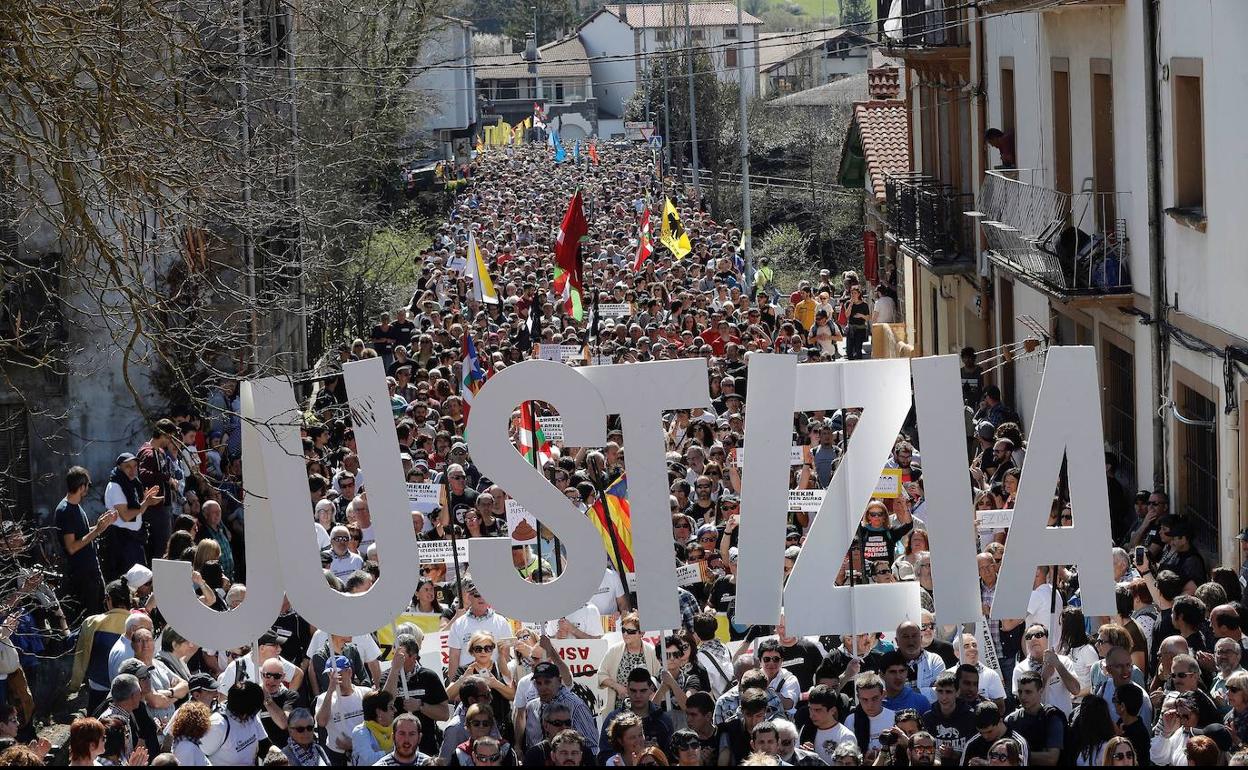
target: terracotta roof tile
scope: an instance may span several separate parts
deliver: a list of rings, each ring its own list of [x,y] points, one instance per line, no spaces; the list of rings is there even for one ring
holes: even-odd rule
[[[870,98],[876,100],[894,100],[900,96],[900,81],[899,70],[895,67],[870,68],[867,72]]]
[[[867,170],[877,201],[885,201],[884,176],[889,173],[904,173],[910,170],[908,139],[908,116],[905,102],[900,100],[876,100],[854,104],[854,119],[859,129]]]

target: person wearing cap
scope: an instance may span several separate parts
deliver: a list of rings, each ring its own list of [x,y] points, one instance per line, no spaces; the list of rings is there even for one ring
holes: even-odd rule
[[[352,678],[352,663],[348,657],[340,655],[330,658],[326,663],[324,671],[328,678],[327,688],[316,700],[316,721],[319,727],[327,729],[326,748],[334,765],[346,765],[352,748],[351,732],[364,722],[363,698],[369,689],[354,684]]]
[[[219,698],[219,683],[210,673],[200,672],[191,675],[188,681],[188,691],[190,698],[211,708],[215,708]]]
[[[1170,538],[1168,544],[1153,568],[1155,574],[1167,570],[1175,572],[1186,581],[1193,581],[1197,586],[1207,581],[1208,573],[1204,558],[1191,542],[1192,526],[1187,518],[1177,517],[1172,520],[1161,522],[1161,536]]]
[[[148,532],[146,548],[149,563],[152,558],[163,556],[171,530],[171,503],[175,489],[171,456],[176,452],[177,427],[170,419],[160,419],[153,427],[150,438],[140,449],[137,455],[137,479],[145,490],[155,486],[161,502],[152,502],[144,511]]]
[[[105,554],[104,575],[106,580],[112,580],[124,573],[132,566],[148,564],[144,546],[143,515],[148,508],[162,504],[164,500],[159,487],[155,485],[143,490],[138,481],[138,458],[130,453],[122,453],[117,458],[104,494],[104,503],[108,509],[117,513],[117,517],[105,534]]]
[[[571,727],[585,740],[585,749],[592,755],[597,755],[599,743],[599,728],[593,713],[583,700],[574,693],[568,685],[572,681],[571,672],[556,654],[557,664],[548,660],[537,663],[533,668],[531,680],[536,697],[528,701],[523,708],[523,718],[518,721],[517,728],[523,727],[523,749],[538,745],[543,739],[543,718],[548,713],[550,704],[557,703],[567,708],[571,716]]]

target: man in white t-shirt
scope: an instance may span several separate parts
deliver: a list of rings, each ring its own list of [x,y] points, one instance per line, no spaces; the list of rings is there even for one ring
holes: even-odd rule
[[[1080,683],[1075,674],[1073,661],[1069,657],[1056,653],[1049,645],[1050,634],[1045,625],[1038,623],[1026,626],[1023,643],[1026,657],[1014,667],[1011,691],[1016,694],[1021,674],[1028,672],[1037,672],[1045,683],[1043,703],[1059,708],[1068,718],[1073,708],[1072,697],[1080,691]]]
[[[895,726],[895,712],[883,705],[884,693],[884,683],[882,678],[874,672],[865,672],[858,675],[855,680],[855,688],[859,703],[859,708],[850,713],[843,724],[853,735],[856,719],[863,713],[869,720],[869,737],[868,750],[880,748],[879,736],[881,732]]]
[[[1051,627],[1055,628],[1052,639],[1060,638],[1061,627],[1060,618],[1065,606],[1060,592],[1055,592],[1052,585],[1049,581],[1049,567],[1037,567],[1033,585],[1033,590],[1028,601],[1028,610],[1025,623],[1027,627],[1037,624],[1043,625],[1047,629]]]
[[[344,656],[338,656],[328,661],[325,671],[329,677],[329,687],[316,699],[316,719],[318,726],[327,730],[326,747],[333,765],[343,766],[347,765],[352,746],[351,733],[354,728],[364,722],[362,698],[367,693],[367,689],[353,684],[350,660]]]
[[[346,526],[339,525],[334,527],[330,534],[330,559],[329,568],[333,575],[343,581],[354,572],[362,568],[365,562],[360,555],[349,550],[350,533]]]
[[[839,714],[844,705],[840,693],[830,685],[819,684],[812,687],[808,695],[809,723],[804,729],[801,738],[801,743],[811,742],[815,751],[828,765],[835,765],[833,754],[840,743],[856,741],[852,731],[839,721]]]
[[[559,639],[580,638],[598,638],[602,636],[603,628],[601,616],[596,606],[592,603],[588,603],[582,608],[559,619],[548,621],[544,624],[543,632],[548,636]]]
[[[457,671],[461,661],[461,653],[474,633],[484,631],[493,634],[496,644],[495,661],[506,661],[510,659],[510,640],[513,636],[510,621],[494,611],[482,596],[472,581],[464,581],[464,591],[468,604],[467,611],[462,614],[452,623],[447,632],[448,658],[448,671],[453,672]]]
[[[985,698],[997,702],[998,706],[1003,706],[1006,695],[1000,673],[980,661],[979,650],[977,637],[973,634],[963,634],[962,659],[963,663],[975,665],[979,673],[979,694]],[[946,670],[956,674],[958,666],[954,665]]]
[[[612,567],[607,567],[600,585],[589,601],[595,606],[602,617],[615,616],[628,612],[630,608],[627,594],[624,593],[619,576]]]

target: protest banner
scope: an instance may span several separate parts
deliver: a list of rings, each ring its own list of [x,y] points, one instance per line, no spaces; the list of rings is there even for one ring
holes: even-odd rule
[[[702,579],[701,563],[679,565],[676,570],[677,581],[677,585],[683,587],[700,583]]]
[[[428,482],[406,482],[408,500],[412,510],[427,512],[438,505],[440,485]]]
[[[428,638],[440,630],[441,616],[435,613],[403,613],[395,618],[391,625],[384,626],[377,630],[376,635],[377,643],[381,651],[381,661],[389,661],[393,656],[393,647],[395,639],[395,626],[409,623],[414,625],[425,633],[426,642],[422,644],[422,651],[429,646]]]

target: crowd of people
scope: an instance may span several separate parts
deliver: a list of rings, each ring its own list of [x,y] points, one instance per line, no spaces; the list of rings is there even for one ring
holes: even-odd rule
[[[386,634],[344,637],[316,630],[285,605],[269,631],[248,648],[205,650],[164,622],[152,584],[152,558],[190,561],[199,601],[223,611],[245,600],[248,561],[274,557],[246,551],[238,383],[217,382],[198,408],[178,407],[106,473],[70,467],[48,538],[8,521],[0,532],[0,548],[13,581],[0,634],[1,764],[200,765],[1045,765],[1248,764],[1248,671],[1241,666],[1248,624],[1240,572],[1204,563],[1189,520],[1171,513],[1164,490],[1129,494],[1115,478],[1115,458],[1107,456],[1118,607],[1113,617],[1089,617],[1080,608],[1078,575],[1068,567],[1038,568],[1026,618],[987,620],[1009,529],[980,529],[979,568],[985,620],[970,627],[940,625],[933,610],[920,442],[909,422],[886,464],[901,478],[897,495],[870,501],[849,554],[829,554],[828,584],[917,582],[923,617],[880,632],[802,637],[738,621],[734,611],[748,356],[757,351],[789,353],[806,363],[867,356],[871,325],[898,318],[894,268],[872,277],[821,270],[783,296],[770,264],[746,274],[738,227],[702,211],[685,191],[654,179],[648,152],[603,145],[595,162],[554,165],[544,147],[497,148],[475,158],[447,219],[417,264],[418,284],[412,301],[339,350],[305,405],[303,435],[312,517],[327,582],[342,593],[366,592],[380,574],[372,516],[410,515],[419,541],[493,536],[510,538],[517,572],[537,583],[558,574],[565,554],[549,529],[510,530],[507,492],[480,474],[464,440],[467,412],[461,390],[464,338],[471,335],[487,376],[555,345],[583,348],[585,362],[705,358],[712,409],[674,410],[665,416],[674,560],[696,567],[697,579],[679,587],[680,629],[642,629],[618,554],[605,554],[602,581],[586,606],[566,618],[534,626],[500,616],[473,582],[471,557],[423,564],[410,608]],[[440,485],[443,495],[404,512],[371,510],[339,366],[373,356],[387,368],[397,446],[408,482]],[[1028,447],[1022,421],[965,351],[962,372],[976,510],[1011,509]],[[613,423],[605,447],[534,446],[545,477],[576,505],[590,512],[626,473],[627,436]],[[856,410],[795,413],[792,489],[826,488],[859,422]],[[577,188],[585,198],[590,234],[583,244],[586,303],[615,309],[574,318],[552,286],[552,256],[561,218]],[[70,682],[56,682],[79,714],[58,747],[33,737],[39,714],[31,695],[55,639],[74,653]],[[661,248],[637,266],[638,218],[672,198],[693,250],[679,261]],[[461,266],[472,233],[499,294],[497,303],[477,302]],[[814,513],[793,511],[786,536],[785,575],[800,556]],[[565,660],[569,641],[604,640],[606,651],[589,670]],[[1073,513],[1059,483],[1048,525],[1069,527]],[[525,416],[518,408],[511,428],[519,445]]]

